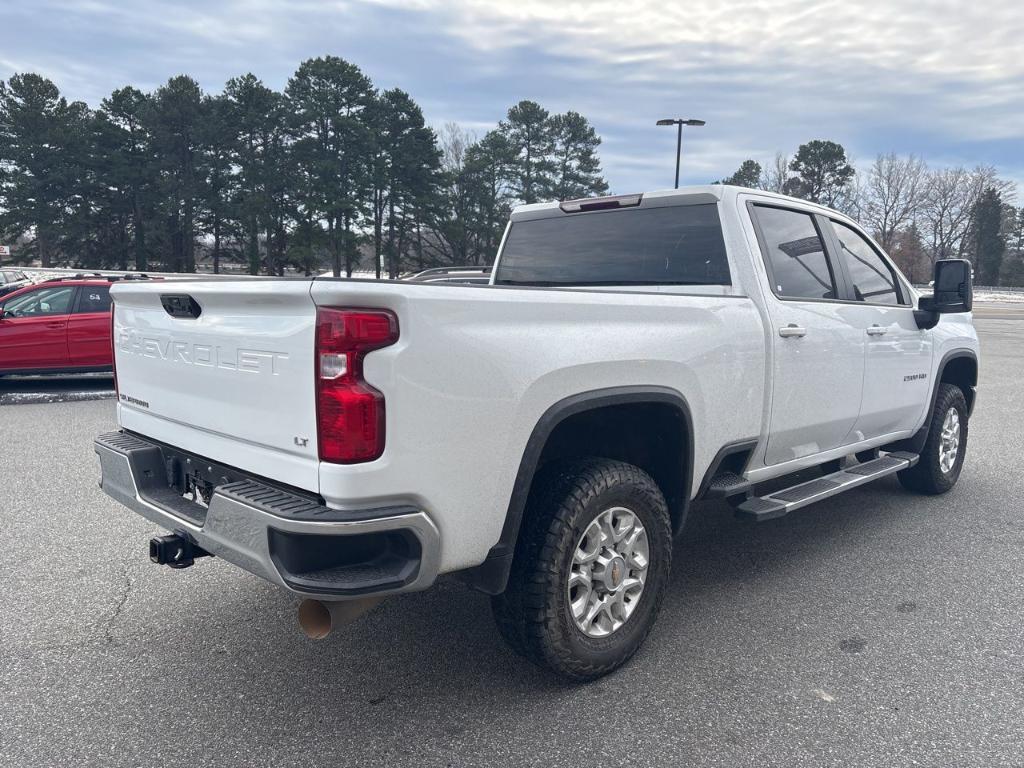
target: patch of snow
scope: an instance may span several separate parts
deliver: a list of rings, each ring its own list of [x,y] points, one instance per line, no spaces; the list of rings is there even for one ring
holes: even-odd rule
[[[80,402],[115,398],[115,390],[94,390],[92,391],[64,392],[0,392],[0,405],[38,404],[66,402]]]
[[[1019,303],[1024,304],[1024,292],[1004,291],[976,291],[974,294],[974,301],[981,302]]]

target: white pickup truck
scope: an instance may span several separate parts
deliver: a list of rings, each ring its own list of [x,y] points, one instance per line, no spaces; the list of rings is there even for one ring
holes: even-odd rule
[[[451,572],[493,597],[493,612],[503,635],[517,652],[572,679],[591,679],[617,668],[637,650],[655,622],[668,582],[673,542],[694,499],[726,498],[743,518],[762,522],[895,472],[906,489],[933,494],[950,490],[962,470],[978,372],[978,341],[971,321],[972,279],[967,261],[938,262],[934,296],[921,297],[856,223],[835,211],[784,196],[723,185],[520,207],[514,210],[488,285],[298,278],[115,284],[112,291],[119,430],[96,438],[105,492],[170,533],[149,543],[152,560],[179,568],[213,554],[300,596],[300,625],[316,638],[390,594],[420,590]]]

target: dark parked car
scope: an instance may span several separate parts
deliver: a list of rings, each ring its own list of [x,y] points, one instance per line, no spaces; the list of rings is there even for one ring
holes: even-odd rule
[[[0,269],[0,297],[31,284],[31,280],[23,271],[8,268]]]

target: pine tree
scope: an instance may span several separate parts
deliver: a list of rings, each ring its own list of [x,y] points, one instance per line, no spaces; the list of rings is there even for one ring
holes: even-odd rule
[[[235,180],[233,163],[236,133],[232,118],[232,105],[226,97],[222,95],[204,100],[201,134],[202,158],[202,212],[200,216],[204,233],[212,237],[212,257],[214,273],[219,273],[225,241],[230,231],[234,213]]]
[[[1006,248],[1006,243],[1003,236],[1003,205],[1000,193],[992,188],[987,188],[974,206],[972,212],[970,249],[973,262],[977,271],[977,279],[980,285],[994,286],[998,284],[1002,263]]]
[[[23,252],[23,256],[38,256],[44,268],[51,266],[60,255],[62,247],[73,234],[73,223],[88,201],[83,189],[86,173],[90,112],[83,102],[67,102],[53,83],[37,74],[14,74],[7,83],[0,82],[0,170],[0,229],[13,239],[31,232],[34,236]]]
[[[552,190],[555,199],[564,200],[599,195],[607,192],[608,185],[601,175],[600,162],[596,152],[602,140],[584,116],[573,111],[551,117],[551,131],[553,138],[553,156],[555,167],[554,186]]]
[[[148,97],[139,90],[129,86],[113,91],[110,96],[104,99],[95,115],[93,139],[95,143],[96,171],[100,186],[110,190],[112,197],[110,215],[115,217],[126,216],[130,221],[130,248],[135,270],[148,270],[149,249],[147,242],[147,229],[153,217],[152,202],[155,192],[155,174],[150,135],[146,125],[146,112],[150,107]]]
[[[269,214],[268,182],[272,177],[286,174],[286,169],[273,164],[272,137],[284,131],[284,114],[281,95],[268,88],[251,73],[227,81],[224,94],[228,105],[228,119],[234,130],[232,161],[235,169],[234,206],[235,225],[241,234],[245,257],[250,274],[258,274],[261,266],[260,233]]]
[[[439,181],[440,156],[434,132],[426,126],[422,112],[408,94],[398,89],[392,89],[381,94],[374,104],[371,118],[374,127],[373,200],[373,237],[377,276],[380,277],[382,256],[386,258],[388,276],[395,280],[401,271],[401,261],[406,252],[416,224],[423,221],[431,198]]]
[[[160,175],[161,211],[164,223],[164,262],[169,271],[195,272],[195,241],[197,233],[197,216],[200,212],[203,175],[201,166],[203,158],[203,94],[197,82],[188,76],[180,75],[170,79],[154,93],[147,115],[147,126],[151,134],[153,150]]]
[[[1005,286],[1024,287],[1024,207],[1016,209],[1011,209],[1008,218],[1008,225],[1007,251],[1002,264],[999,284]]]
[[[310,216],[326,221],[328,242],[332,258],[334,275],[341,275],[343,256],[345,274],[350,276],[358,261],[356,229],[367,217],[372,185],[372,143],[365,112],[373,101],[374,93],[370,81],[356,66],[337,57],[330,56],[304,61],[286,86],[287,109],[291,117],[290,129],[294,140],[294,156],[301,185],[306,188],[301,202]]]
[[[747,159],[741,164],[737,171],[730,176],[721,180],[720,184],[734,185],[754,189],[758,189],[762,188],[762,169],[761,165],[752,159]]]
[[[494,130],[489,132],[477,143],[467,149],[466,156],[465,180],[469,205],[470,256],[473,264],[493,264],[503,231],[516,196],[516,182],[521,178],[515,150],[501,130]]]
[[[836,206],[853,178],[855,171],[848,161],[844,148],[835,142],[820,140],[813,140],[799,147],[789,166],[796,176],[786,181],[785,193],[831,207]]]
[[[522,203],[532,203],[551,198],[555,185],[556,166],[552,158],[554,150],[554,134],[549,112],[534,101],[524,100],[509,109],[506,119],[499,124],[499,130],[515,157],[513,184],[514,194]]]

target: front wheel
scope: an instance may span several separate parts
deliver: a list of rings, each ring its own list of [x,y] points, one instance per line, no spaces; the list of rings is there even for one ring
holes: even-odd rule
[[[898,474],[899,481],[907,489],[915,492],[934,495],[947,492],[956,484],[961,472],[967,448],[968,426],[968,408],[963,392],[959,387],[946,383],[940,383],[931,417],[928,437],[917,465]]]
[[[491,601],[499,630],[511,647],[526,658],[573,680],[590,680],[609,673],[627,661],[637,651],[653,625],[666,589],[671,562],[671,521],[665,499],[653,479],[638,467],[618,461],[596,458],[553,465],[544,469],[531,495],[506,590]]]

